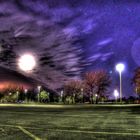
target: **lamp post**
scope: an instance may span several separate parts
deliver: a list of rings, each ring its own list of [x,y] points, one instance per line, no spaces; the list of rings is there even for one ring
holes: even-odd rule
[[[125,67],[124,64],[120,63],[116,65],[116,69],[119,73],[120,81],[120,101],[122,104],[122,72],[123,72]]]
[[[48,91],[48,102],[50,102],[50,93]]]
[[[119,94],[118,90],[115,89],[114,92],[114,94],[116,102],[117,104],[117,101]]]
[[[40,97],[39,96],[41,88],[41,86],[39,86],[37,87],[38,91],[38,95],[37,93],[38,97],[37,95],[38,103],[40,101]]]
[[[97,99],[98,95],[96,93],[95,95],[95,102],[97,105]]]
[[[60,101],[61,103],[63,100],[63,96],[64,92],[65,91],[61,90],[60,97],[61,98]]]
[[[17,91],[16,93],[17,99],[17,103],[19,99],[19,91]]]
[[[27,95],[28,89],[24,89],[25,97],[25,101],[27,104]]]
[[[84,92],[83,94],[84,89],[82,88],[81,88],[82,100],[83,104],[84,102]]]

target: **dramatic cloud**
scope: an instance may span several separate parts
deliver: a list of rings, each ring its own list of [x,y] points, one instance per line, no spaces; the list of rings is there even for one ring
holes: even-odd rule
[[[136,40],[138,39],[140,34],[139,30],[140,24],[139,19],[140,7],[140,3],[136,1],[131,2],[126,0],[125,2],[109,0],[90,1],[90,0],[49,0],[11,0],[7,1],[3,0],[0,3],[0,65],[9,69],[14,70],[30,78],[43,82],[45,86],[55,90],[63,85],[63,83],[73,78],[75,79],[80,78],[83,72],[97,68],[104,68],[111,73],[113,77],[117,74],[113,73],[115,64],[120,61],[126,63],[128,68],[124,78],[128,86],[130,78],[129,76],[133,71],[136,66],[140,64],[136,57],[139,51]],[[35,57],[37,61],[37,66],[31,74],[27,73],[20,70],[17,64],[18,58],[25,53],[32,53]]]

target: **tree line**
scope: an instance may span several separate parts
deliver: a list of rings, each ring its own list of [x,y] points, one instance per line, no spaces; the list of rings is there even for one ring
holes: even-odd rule
[[[107,99],[108,97],[108,88],[110,87],[111,83],[111,79],[108,73],[102,70],[97,71],[87,72],[84,77],[83,80],[73,80],[69,82],[64,85],[64,98],[63,96],[64,103],[71,103],[73,104],[77,102],[85,103],[83,102],[97,103],[98,101],[102,101]]]
[[[111,77],[106,71],[102,70],[95,70],[97,71],[93,71],[85,73],[82,80],[72,80],[64,84],[63,88],[59,92],[51,93],[51,94],[46,90],[42,87],[40,90],[40,91],[33,89],[28,90],[26,91],[23,87],[11,86],[8,87],[0,92],[0,101],[4,103],[5,102],[38,102],[42,103],[55,102],[62,102],[66,104],[85,103],[92,103],[90,104],[107,101],[110,93],[109,90],[112,82],[111,81]],[[139,96],[140,99],[140,67],[134,71],[134,75],[132,79],[132,85],[135,91]]]

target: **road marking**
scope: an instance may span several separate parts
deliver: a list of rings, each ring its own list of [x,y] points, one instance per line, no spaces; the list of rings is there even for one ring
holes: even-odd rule
[[[118,105],[120,104],[114,105],[116,104],[111,105],[103,104],[104,105],[100,104],[97,105],[93,104],[88,104],[84,105],[86,104],[68,105],[61,104],[57,105],[59,104],[53,105],[49,104],[45,105],[41,104],[0,104],[0,107],[4,107],[2,106],[7,107],[7,106],[11,107],[9,106],[14,107],[33,107],[37,108],[35,107],[39,108],[37,107],[41,108],[39,107],[44,108],[75,108],[73,109],[78,108],[84,108],[82,107],[87,108],[91,107],[89,108],[93,108],[96,107],[94,108],[99,107],[125,107],[123,108],[128,107],[139,107],[140,105],[140,104],[131,104],[125,105],[127,104],[122,104]]]
[[[7,127],[12,127],[16,128],[16,126],[14,125],[9,125],[5,124],[7,125],[3,124],[5,125],[1,124],[0,125],[0,126]]]
[[[35,140],[42,140],[40,138],[34,135],[25,129],[21,126],[13,125],[4,125],[0,124],[0,126],[8,127],[17,128],[19,129],[24,133]],[[30,127],[25,127],[28,128],[32,128]]]
[[[34,135],[22,127],[21,126],[17,126],[17,128],[18,128],[24,133],[35,140],[42,140],[40,138]]]
[[[77,133],[81,133],[94,134],[100,134],[113,135],[131,135],[132,137],[132,135],[136,136],[140,136],[140,133],[126,133],[112,132],[99,132],[89,131],[75,130],[68,130],[64,129],[66,130],[54,129],[46,129],[48,130],[60,132],[66,132]]]
[[[43,128],[35,127],[25,126],[20,126],[25,128],[28,129],[39,130],[43,130],[43,131],[47,129]],[[140,129],[136,129],[135,127],[135,129],[131,128],[126,128],[128,129],[124,129],[125,130],[128,131],[136,131],[140,132]],[[14,125],[6,125],[0,124],[0,126],[2,126],[7,127],[5,126],[10,127],[14,127],[15,128],[19,126],[18,124],[18,126]],[[90,127],[78,127],[81,129],[90,129],[92,128]],[[70,128],[74,126],[65,126],[61,125],[61,126],[67,128],[65,127]],[[119,128],[117,128],[112,128],[112,130],[115,130]],[[104,129],[109,127],[103,127],[101,129],[103,128]],[[57,130],[54,128],[52,128],[52,130]],[[123,131],[123,130],[123,129],[119,129],[122,131]],[[89,131],[93,132],[91,130]],[[64,129],[59,129],[62,130]],[[84,130],[79,130],[82,131]],[[69,128],[68,130],[70,130]],[[49,128],[48,127],[48,129],[49,129]],[[50,127],[50,129],[51,129],[51,128]],[[85,132],[86,132],[86,131],[85,130]]]
[[[98,131],[94,132],[96,131],[89,131],[79,130],[75,130],[67,129],[69,130],[64,129],[66,130],[62,129],[55,129],[55,128],[53,129],[49,128],[51,129],[47,129],[43,130],[42,128],[26,127],[25,125],[24,129],[22,126],[6,125],[0,125],[1,126],[13,127],[18,128],[27,135],[34,139],[35,140],[41,140],[40,138],[34,135],[25,129],[26,128],[36,130],[46,131],[45,130],[60,132],[66,132],[75,133],[79,133],[94,134],[100,134],[105,135],[103,134],[110,135],[123,135],[136,136],[140,136],[140,132],[136,133],[132,133],[131,131],[131,133],[129,132],[130,133],[126,132],[125,133],[117,132],[112,132]],[[126,129],[130,131],[131,130],[139,130],[137,129]]]

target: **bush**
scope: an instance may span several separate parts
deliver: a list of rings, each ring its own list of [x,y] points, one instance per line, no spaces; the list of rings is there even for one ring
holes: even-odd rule
[[[42,91],[41,91],[39,95],[40,101],[41,102],[49,102],[49,93],[44,90]]]

